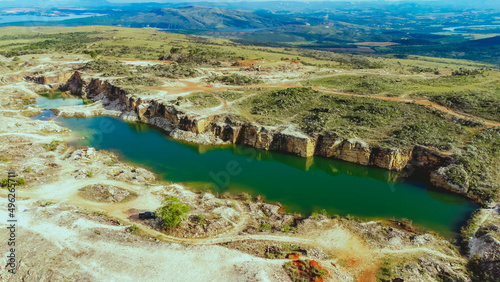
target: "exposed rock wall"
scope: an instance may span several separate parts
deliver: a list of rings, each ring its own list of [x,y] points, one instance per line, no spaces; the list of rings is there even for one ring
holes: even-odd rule
[[[422,166],[429,173],[449,164],[449,158],[446,156],[426,147],[418,146],[408,149],[386,148],[371,145],[359,139],[348,139],[331,135],[320,135],[313,137],[308,136],[289,126],[272,127],[242,122],[228,115],[219,115],[203,116],[182,111],[172,104],[155,100],[144,100],[129,94],[124,90],[108,82],[93,78],[87,85],[79,73],[76,72],[66,84],[67,89],[86,92],[79,94],[95,100],[102,100],[104,105],[114,105],[113,109],[121,109],[126,120],[132,120],[136,119],[153,124],[171,132],[172,137],[194,142],[213,144],[225,144],[229,143],[242,144],[261,149],[288,153],[303,157],[319,156],[338,159],[363,165],[380,167],[385,169],[399,171],[411,166]],[[465,193],[466,192],[453,189],[457,192]],[[435,185],[440,185],[438,180]]]
[[[86,96],[86,88],[87,84],[82,78],[80,72],[76,71],[70,78],[67,82],[67,83],[61,86],[61,90],[64,91],[70,91],[73,95],[77,95],[82,97],[85,98]]]
[[[44,85],[47,85],[66,82],[73,74],[69,73],[64,73],[54,76],[43,76],[45,75],[39,76],[25,76],[24,79],[31,82]]]

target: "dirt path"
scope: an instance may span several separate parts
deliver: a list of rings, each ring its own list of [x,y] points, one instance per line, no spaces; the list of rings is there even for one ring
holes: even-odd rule
[[[367,95],[331,90],[326,89],[319,87],[311,87],[315,90],[327,93],[353,97],[368,98],[405,103],[412,103],[424,106],[428,108],[437,110],[454,116],[458,118],[467,120],[474,119],[480,120],[484,122],[486,126],[491,127],[500,126],[500,122],[493,121],[482,118],[476,116],[455,111],[433,102],[426,100],[420,100],[401,97],[392,97],[377,95]],[[216,87],[186,80],[177,80],[182,83],[182,86],[143,87],[142,88],[147,89],[167,91],[169,95],[176,95],[185,93],[187,94],[200,91],[224,90],[241,87],[239,86],[232,86]],[[272,88],[281,87],[286,88],[299,87],[303,87],[302,85],[285,83],[278,84],[250,85],[246,87]],[[223,106],[217,109],[227,109],[227,102],[224,101]],[[243,98],[237,99],[242,100]],[[234,101],[229,104],[232,104]]]
[[[485,122],[486,126],[493,127],[500,126],[500,122],[493,121],[482,118],[477,117],[473,115],[461,113],[457,112],[445,107],[430,101],[426,100],[420,100],[412,99],[397,97],[391,97],[376,95],[364,95],[360,94],[329,90],[317,87],[313,87],[312,89],[328,93],[341,95],[353,97],[369,98],[407,103],[412,103],[422,105],[432,109],[434,109],[450,114],[459,118],[468,120],[474,118]]]

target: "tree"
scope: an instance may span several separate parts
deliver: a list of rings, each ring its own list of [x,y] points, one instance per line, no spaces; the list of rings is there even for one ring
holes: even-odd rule
[[[174,197],[166,197],[162,202],[163,207],[157,208],[156,215],[164,220],[164,224],[165,228],[169,229],[174,228],[185,218],[185,215],[190,211],[189,206],[185,204],[178,199]]]
[[[91,59],[92,58],[94,59],[97,58],[97,52],[95,51],[94,51],[90,52]]]

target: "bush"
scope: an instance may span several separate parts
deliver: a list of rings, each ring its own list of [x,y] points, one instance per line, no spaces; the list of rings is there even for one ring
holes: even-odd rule
[[[57,148],[62,142],[63,141],[56,140],[52,141],[50,144],[46,144],[42,147],[48,152],[51,151],[55,151]]]
[[[270,224],[266,222],[262,222],[260,228],[261,231],[271,231],[272,228]]]
[[[379,270],[377,277],[378,279],[376,280],[389,281],[390,281],[392,277],[393,274],[392,267],[393,269],[391,260],[387,259],[384,259],[383,263]]]
[[[183,220],[190,209],[189,206],[183,203],[178,199],[174,197],[166,197],[162,202],[162,207],[158,208],[155,214],[163,219],[164,226],[166,229],[170,229],[174,228]]]
[[[483,74],[484,73],[484,69],[471,69],[459,68],[459,69],[452,72],[452,76],[467,76]]]
[[[133,234],[138,234],[140,230],[140,228],[134,224],[132,225],[129,227],[128,226],[128,231],[132,233]]]
[[[17,185],[15,186],[20,186],[26,183],[26,182],[23,178],[19,178],[15,180],[14,179],[10,179],[6,178],[0,181],[0,185],[3,187],[6,187],[10,185],[15,183]]]

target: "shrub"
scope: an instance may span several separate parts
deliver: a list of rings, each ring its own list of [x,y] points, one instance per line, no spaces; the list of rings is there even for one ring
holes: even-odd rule
[[[55,140],[53,141],[49,144],[46,144],[42,147],[48,151],[55,151],[57,148],[62,142],[63,141]]]
[[[266,222],[262,222],[260,228],[261,231],[271,231],[272,228],[270,224]]]
[[[163,219],[164,227],[168,229],[175,228],[183,220],[190,209],[189,206],[183,203],[178,199],[174,197],[166,197],[162,202],[162,206],[156,211],[156,215]]]
[[[128,226],[128,231],[132,233],[133,234],[138,234],[140,230],[140,228],[134,224],[132,225],[129,227]]]
[[[392,277],[393,274],[392,267],[393,269],[391,260],[387,259],[384,259],[384,260],[381,267],[380,268],[377,276],[378,280],[386,281],[390,281]]]
[[[19,178],[15,180],[14,179],[10,179],[6,178],[0,181],[0,185],[3,187],[5,187],[15,183],[17,185],[15,186],[20,186],[26,183],[26,182],[23,178]]]

